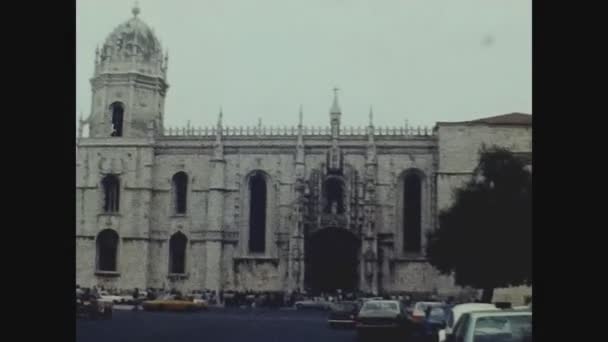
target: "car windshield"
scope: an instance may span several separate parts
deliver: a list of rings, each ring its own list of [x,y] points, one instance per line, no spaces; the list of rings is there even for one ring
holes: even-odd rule
[[[391,311],[398,312],[399,308],[397,304],[393,302],[366,302],[363,307],[361,311]]]
[[[488,342],[492,341],[517,342],[525,342],[532,341],[532,316],[528,315],[522,315],[520,316],[505,316],[483,317],[477,319],[474,331],[474,342]]]
[[[429,315],[429,319],[437,321],[442,321],[446,319],[446,312],[443,308],[439,307],[435,307],[431,309]]]

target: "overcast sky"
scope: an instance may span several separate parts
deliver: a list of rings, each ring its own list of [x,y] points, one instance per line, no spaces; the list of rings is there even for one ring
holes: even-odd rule
[[[346,126],[367,124],[370,105],[374,108],[374,121],[377,125],[402,126],[406,119],[412,125],[432,125],[438,121],[459,121],[513,112],[531,113],[531,0],[254,0],[139,0],[140,18],[153,28],[164,49],[169,49],[168,82],[170,86],[166,97],[165,126],[184,126],[189,119],[194,126],[215,124],[220,105],[227,125],[255,125],[260,116],[266,125],[292,125],[297,123],[299,105],[303,106],[305,125],[328,125],[334,86],[340,88],[342,124]],[[122,0],[77,0],[77,110],[89,116],[91,92],[89,80],[93,73],[95,49],[115,27],[130,18],[133,2]]]

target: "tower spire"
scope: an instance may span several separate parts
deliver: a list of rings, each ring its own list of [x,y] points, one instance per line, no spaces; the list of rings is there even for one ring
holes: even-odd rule
[[[83,127],[85,122],[83,118],[82,109],[80,112],[78,130],[78,138],[82,138],[83,136]]]
[[[376,154],[376,148],[374,139],[374,135],[373,114],[373,108],[374,107],[370,106],[369,119],[369,125],[367,130],[368,132],[367,155],[367,164],[368,164],[372,165],[376,163],[377,159]]]
[[[138,1],[135,1],[135,2],[132,9],[132,13],[134,17],[137,17],[140,13],[141,11],[139,6]]]
[[[303,137],[303,112],[302,107],[300,104],[299,114],[298,135],[297,137],[295,166],[296,170],[296,178],[301,181],[303,181],[305,172],[304,173],[305,165],[305,157]],[[299,185],[303,185],[303,183]]]
[[[334,98],[332,106],[330,112],[332,114],[340,114],[341,112],[341,111],[338,100],[338,92],[340,89],[336,87],[333,88],[334,94]]]
[[[217,127],[220,128],[222,127],[223,115],[223,110],[222,106],[220,106],[218,118]]]
[[[299,127],[302,127],[303,123],[303,112],[302,105],[300,105],[299,112]]]
[[[302,105],[300,105],[299,114],[298,132],[297,145],[298,147],[302,147],[303,145],[303,114]]]
[[[222,136],[223,130],[222,126],[223,112],[222,107],[220,107],[216,131],[216,140],[214,148],[215,155],[215,159],[219,160],[223,160],[223,147]]]

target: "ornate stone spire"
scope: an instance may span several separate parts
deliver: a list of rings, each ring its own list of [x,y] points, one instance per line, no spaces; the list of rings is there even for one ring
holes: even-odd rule
[[[78,130],[78,138],[82,138],[83,136],[83,127],[85,123],[85,120],[83,119],[83,115],[81,110],[80,112]]]
[[[337,87],[333,89],[334,91],[334,98],[332,106],[330,110],[330,116],[331,134],[335,145],[338,138],[340,129],[340,124],[341,110],[338,101],[338,89]]]
[[[377,164],[376,149],[374,138],[374,134],[373,115],[373,109],[370,105],[369,120],[369,124],[367,130],[368,135],[367,152],[367,164]]]
[[[297,145],[299,146],[303,146],[303,112],[302,107],[300,104],[299,115],[298,132],[298,136]]]
[[[215,159],[222,160],[223,158],[223,147],[222,136],[223,128],[222,124],[223,116],[223,111],[221,107],[220,108],[216,130],[216,139],[214,147],[215,155]]]
[[[302,106],[300,106],[299,114],[298,133],[296,149],[296,162],[295,160],[296,168],[296,179],[302,181],[303,181],[305,172],[305,155],[303,137],[303,115]],[[299,182],[299,186],[303,186],[303,182]]]
[[[338,100],[338,92],[340,89],[336,87],[333,89],[334,93],[334,98],[332,106],[330,112],[332,114],[341,114],[341,111]]]
[[[132,9],[132,13],[134,17],[137,17],[140,13],[141,11],[139,6],[138,1],[135,1],[134,5]]]

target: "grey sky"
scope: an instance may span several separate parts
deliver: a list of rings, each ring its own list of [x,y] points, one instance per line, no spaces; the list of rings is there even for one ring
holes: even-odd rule
[[[333,86],[339,87],[343,126],[367,125],[369,107],[373,104],[375,125],[401,126],[406,119],[413,125],[432,125],[437,121],[458,121],[513,112],[531,113],[531,2],[527,0],[148,0],[140,0],[140,18],[153,28],[164,49],[169,49],[168,80],[169,84],[165,112],[165,126],[184,126],[189,119],[194,126],[215,124],[219,107],[223,107],[225,122],[229,125],[256,125],[258,116],[268,125],[292,125],[297,123],[299,105],[303,105],[305,125],[328,125]],[[130,18],[133,2],[122,0],[77,0],[77,110],[89,115],[91,96],[89,78],[93,75],[94,50],[116,26]]]

